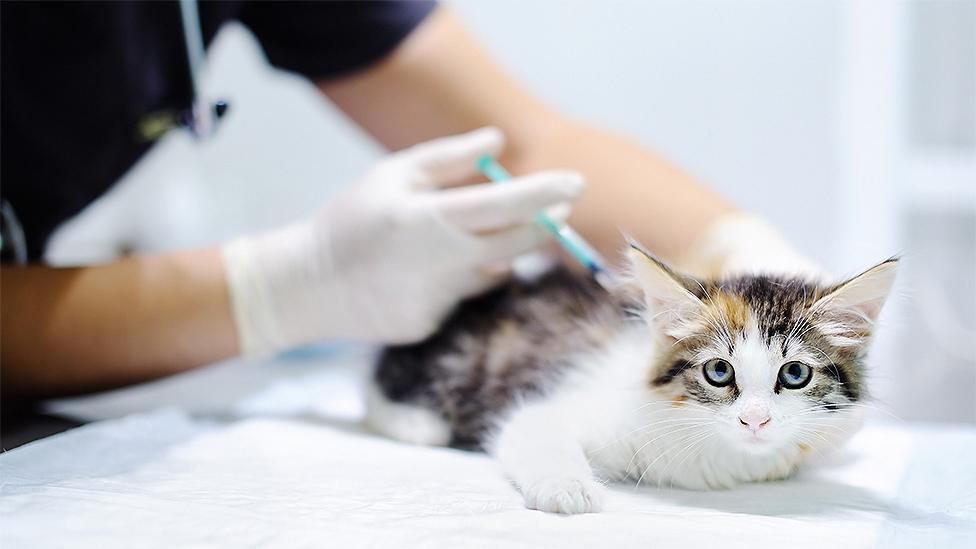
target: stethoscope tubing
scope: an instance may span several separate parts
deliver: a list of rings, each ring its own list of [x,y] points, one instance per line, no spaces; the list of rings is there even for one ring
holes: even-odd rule
[[[212,136],[216,130],[217,123],[228,109],[228,103],[222,99],[212,102],[204,101],[202,95],[201,76],[205,67],[206,54],[197,0],[179,0],[182,29],[192,89],[192,101],[190,109],[176,118],[176,125],[185,128],[196,138],[206,138]],[[24,230],[11,203],[4,198],[0,203],[0,252],[6,252],[9,247],[13,261],[18,264],[27,264],[28,256]]]

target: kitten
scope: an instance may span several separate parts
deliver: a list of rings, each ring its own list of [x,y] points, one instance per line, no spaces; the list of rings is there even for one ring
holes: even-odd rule
[[[561,513],[597,512],[601,507],[604,479],[701,489],[730,488],[738,483],[785,478],[813,453],[827,452],[859,427],[859,410],[866,393],[863,361],[872,326],[893,283],[897,259],[888,260],[841,284],[826,286],[797,278],[751,275],[709,282],[678,274],[633,244],[627,252],[633,275],[611,295],[587,278],[557,268],[534,282],[519,281],[462,304],[434,337],[416,345],[387,348],[380,358],[368,404],[368,423],[381,433],[408,442],[488,450],[521,492],[528,508]]]

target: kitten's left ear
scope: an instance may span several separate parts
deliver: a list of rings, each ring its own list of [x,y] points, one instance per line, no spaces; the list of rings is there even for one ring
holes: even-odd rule
[[[695,290],[705,291],[696,280],[677,274],[634,241],[630,241],[627,254],[632,267],[634,276],[643,293],[646,310],[646,319],[657,334],[677,339],[695,331],[694,324],[701,315],[700,310],[704,305]]]
[[[811,310],[822,314],[830,322],[822,332],[836,345],[845,346],[861,344],[869,338],[873,326],[892,288],[897,272],[898,258],[891,258],[840,284],[818,300],[811,306]]]

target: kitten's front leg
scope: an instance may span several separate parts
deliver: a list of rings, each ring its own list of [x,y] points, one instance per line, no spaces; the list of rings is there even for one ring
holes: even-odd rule
[[[494,453],[506,474],[517,485],[523,496],[526,507],[548,512],[573,514],[599,511],[602,506],[604,487],[595,480],[582,448],[565,424],[565,419],[544,404],[526,406],[519,410],[502,426],[494,447]]]

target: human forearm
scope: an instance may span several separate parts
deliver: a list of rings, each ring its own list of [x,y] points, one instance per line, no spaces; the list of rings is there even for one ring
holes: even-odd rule
[[[2,271],[2,327],[2,388],[4,396],[50,396],[104,389],[161,377],[232,356],[238,351],[220,255],[216,249],[127,258],[110,264],[82,268],[4,267]]]
[[[574,209],[571,223],[609,257],[617,258],[622,245],[622,231],[631,235],[658,254],[670,260],[678,259],[693,245],[705,229],[718,218],[735,210],[727,201],[666,160],[626,138],[570,121],[553,121],[543,140],[522,143],[522,150],[513,150],[507,162],[516,173],[545,166],[563,166],[581,172],[591,184]]]
[[[566,168],[581,171],[590,183],[574,212],[572,223],[610,257],[617,257],[621,244],[620,231],[627,231],[661,255],[672,259],[693,243],[709,223],[734,209],[724,200],[658,156],[628,140],[572,121],[553,111],[527,91],[485,53],[450,9],[440,8],[385,61],[368,70],[338,81],[322,83],[320,87],[334,102],[388,148],[397,149],[427,138],[454,133],[485,125],[499,126],[509,139],[501,161],[516,175],[542,168]]]
[[[566,209],[585,187],[580,175],[562,170],[532,174],[509,186],[484,185],[450,189],[476,172],[475,159],[501,150],[505,141],[498,130],[487,129],[419,145],[384,159],[312,215],[264,233],[240,236],[219,249],[132,257],[108,265],[69,269],[39,267],[2,269],[2,386],[5,396],[49,396],[103,389],[165,376],[237,354],[261,359],[296,346],[335,339],[384,344],[414,342],[430,335],[459,300],[492,287],[502,274],[492,268],[541,245],[547,234],[532,222],[535,213],[548,207]]]

